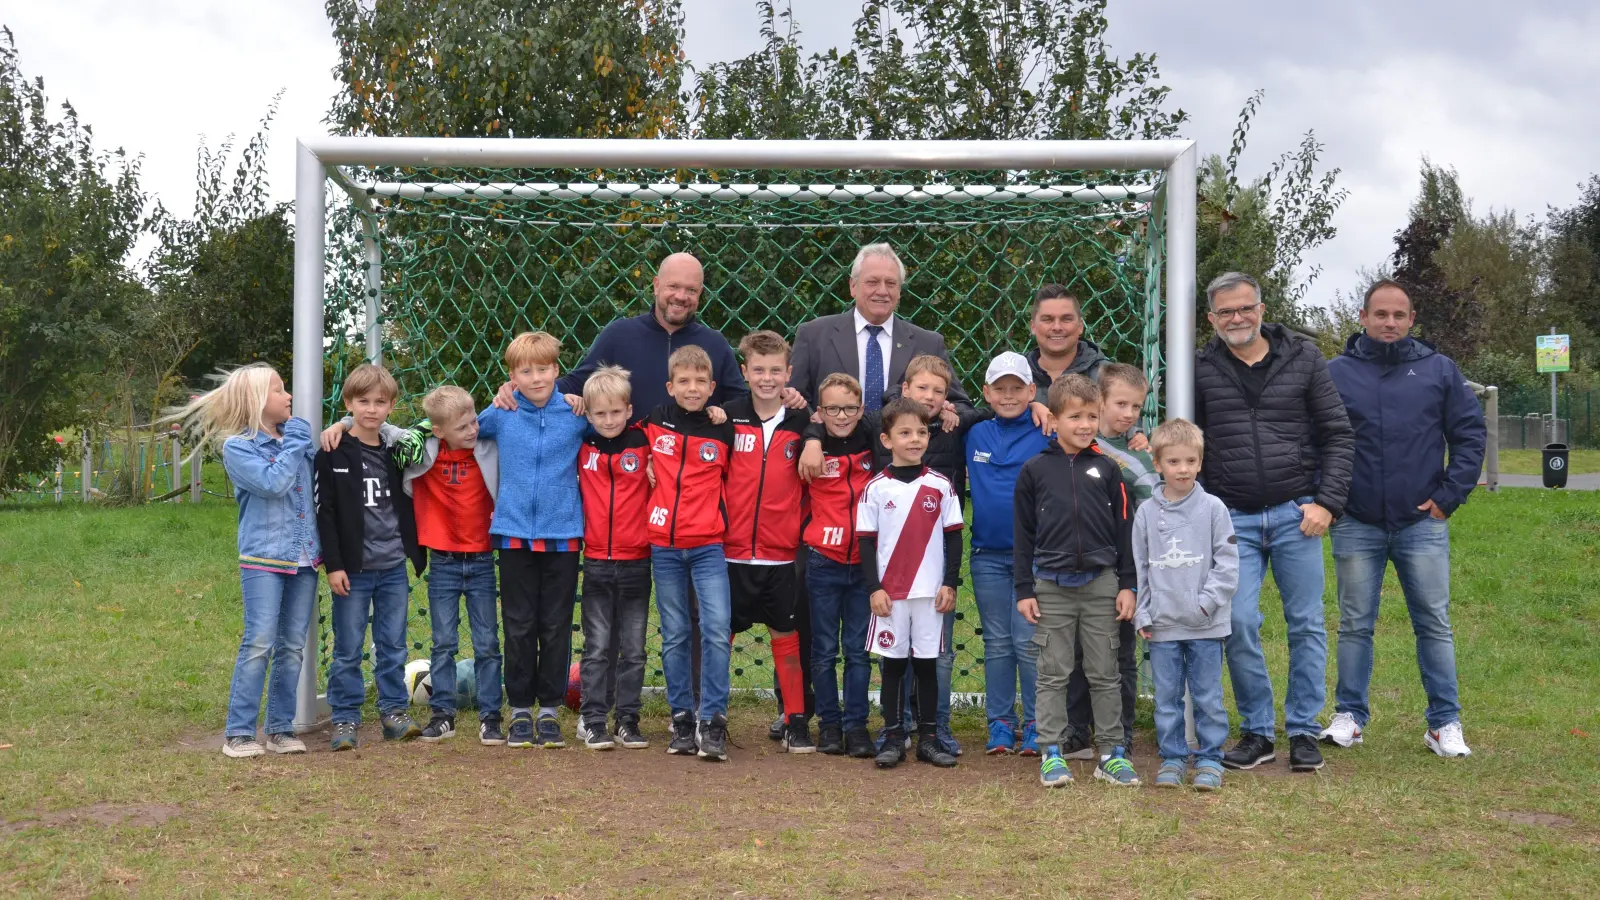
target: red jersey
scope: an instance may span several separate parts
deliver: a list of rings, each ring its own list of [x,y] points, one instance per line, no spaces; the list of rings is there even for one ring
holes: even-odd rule
[[[726,404],[724,408],[735,431],[732,458],[726,489],[728,527],[724,541],[726,559],[793,562],[801,541],[803,487],[797,468],[803,433],[810,421],[807,410],[783,409],[770,420],[760,420],[749,397],[740,397]]]
[[[805,524],[803,534],[805,543],[833,561],[848,565],[857,565],[860,561],[857,539],[857,507],[873,474],[875,431],[862,422],[849,436],[840,438],[824,433],[821,442],[824,455],[823,473],[809,484],[810,515]]]
[[[488,552],[491,548],[489,528],[495,505],[471,448],[448,449],[441,443],[436,457],[428,470],[411,481],[419,546],[435,550],[454,552]]]
[[[636,560],[649,558],[649,538],[647,528],[650,488],[646,471],[649,441],[640,427],[633,425],[612,439],[591,433],[584,438],[579,454],[579,478],[584,517],[584,554],[587,558],[605,560]]]
[[[648,520],[649,541],[652,545],[688,550],[721,542],[727,529],[724,489],[734,438],[734,426],[727,422],[714,426],[704,410],[689,412],[674,403],[658,407],[641,424],[650,444],[650,456],[656,483],[651,493]]]

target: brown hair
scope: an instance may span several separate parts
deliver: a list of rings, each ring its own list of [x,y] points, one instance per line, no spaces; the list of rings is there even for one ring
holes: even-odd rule
[[[1203,433],[1199,427],[1184,418],[1173,418],[1156,427],[1150,437],[1150,450],[1152,459],[1160,459],[1163,451],[1175,447],[1191,447],[1196,449],[1203,458],[1204,446]]]
[[[823,379],[818,388],[817,399],[820,404],[823,392],[831,388],[843,388],[856,396],[860,400],[863,396],[863,391],[859,381],[848,374],[836,372],[829,375]]]
[[[398,385],[392,375],[383,367],[370,363],[365,363],[352,370],[346,378],[341,388],[341,402],[346,402],[372,394],[377,394],[387,400],[394,401],[398,398]]]
[[[1097,374],[1098,385],[1103,392],[1107,390],[1111,383],[1120,383],[1143,393],[1148,393],[1149,385],[1145,375],[1135,366],[1123,363],[1107,362],[1100,367]]]
[[[505,361],[507,368],[513,370],[526,365],[547,365],[554,364],[558,361],[561,345],[558,339],[545,331],[520,333],[508,346],[505,352]]]
[[[1031,317],[1036,317],[1041,303],[1046,300],[1063,299],[1071,302],[1075,313],[1081,318],[1082,314],[1080,301],[1064,286],[1054,283],[1048,283],[1040,287],[1033,298]]]
[[[690,344],[682,347],[672,353],[668,360],[668,381],[672,380],[679,369],[685,368],[696,371],[703,371],[712,375],[714,371],[709,355],[701,347]]]
[[[883,435],[889,435],[894,425],[899,419],[909,416],[914,417],[926,424],[928,420],[927,411],[923,405],[903,397],[899,397],[882,407],[881,414],[880,430]]]
[[[1077,374],[1070,374],[1055,380],[1051,385],[1047,394],[1047,405],[1052,415],[1060,416],[1065,413],[1069,401],[1078,400],[1097,408],[1101,400],[1101,392],[1094,382],[1085,376]]]
[[[923,354],[912,358],[907,365],[902,381],[909,385],[916,376],[924,374],[932,374],[944,380],[947,390],[954,380],[952,372],[947,362],[939,357],[931,354]]]
[[[760,330],[746,335],[740,342],[738,349],[747,363],[752,356],[765,356],[782,355],[787,366],[790,359],[791,347],[779,334],[769,330]]]
[[[475,409],[473,398],[465,389],[454,385],[442,385],[427,394],[422,401],[424,413],[437,425],[456,422],[462,415],[472,415]]]

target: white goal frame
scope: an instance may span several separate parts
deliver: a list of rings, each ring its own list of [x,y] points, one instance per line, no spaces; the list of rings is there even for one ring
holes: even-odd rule
[[[1195,339],[1197,148],[1192,140],[1072,141],[926,141],[656,140],[358,137],[311,136],[297,142],[293,319],[293,413],[308,420],[314,433],[320,431],[323,396],[326,193],[330,180],[366,203],[339,166],[385,166],[571,169],[681,169],[1036,170],[1164,170],[1164,400],[1169,415],[1192,417]],[[311,730],[325,720],[325,701],[318,697],[318,625],[313,617],[305,651],[295,721],[296,730]],[[377,294],[382,256],[375,235],[364,235],[368,274],[366,341],[368,358],[377,360],[380,350]],[[1040,202],[1078,202],[1069,190],[1039,197]]]

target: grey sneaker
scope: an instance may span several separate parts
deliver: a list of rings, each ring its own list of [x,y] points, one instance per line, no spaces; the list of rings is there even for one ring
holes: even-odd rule
[[[672,715],[672,735],[667,751],[669,755],[693,755],[697,754],[696,725],[692,713],[685,711],[678,711]]]
[[[304,742],[291,733],[268,735],[266,742],[266,749],[275,754],[302,754],[308,751]]]
[[[222,751],[226,756],[233,758],[250,758],[263,755],[266,751],[260,742],[253,736],[233,736],[225,739]]]
[[[331,750],[335,752],[353,750],[358,747],[357,724],[353,722],[334,722],[330,744]]]
[[[384,740],[393,741],[405,741],[421,736],[422,730],[407,712],[393,711],[382,715],[381,720]]]
[[[712,761],[725,761],[727,757],[727,719],[721,714],[715,714],[710,721],[701,722],[696,735],[698,747],[698,757]]]
[[[1135,770],[1125,757],[1125,749],[1117,746],[1112,752],[1108,759],[1102,760],[1096,768],[1094,774],[1097,779],[1107,781],[1114,785],[1127,786],[1137,786],[1140,782]]]

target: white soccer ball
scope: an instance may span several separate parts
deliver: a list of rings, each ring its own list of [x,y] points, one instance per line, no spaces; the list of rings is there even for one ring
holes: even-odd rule
[[[413,705],[424,706],[429,704],[433,691],[430,669],[430,659],[416,659],[407,663],[404,670],[404,684]]]

